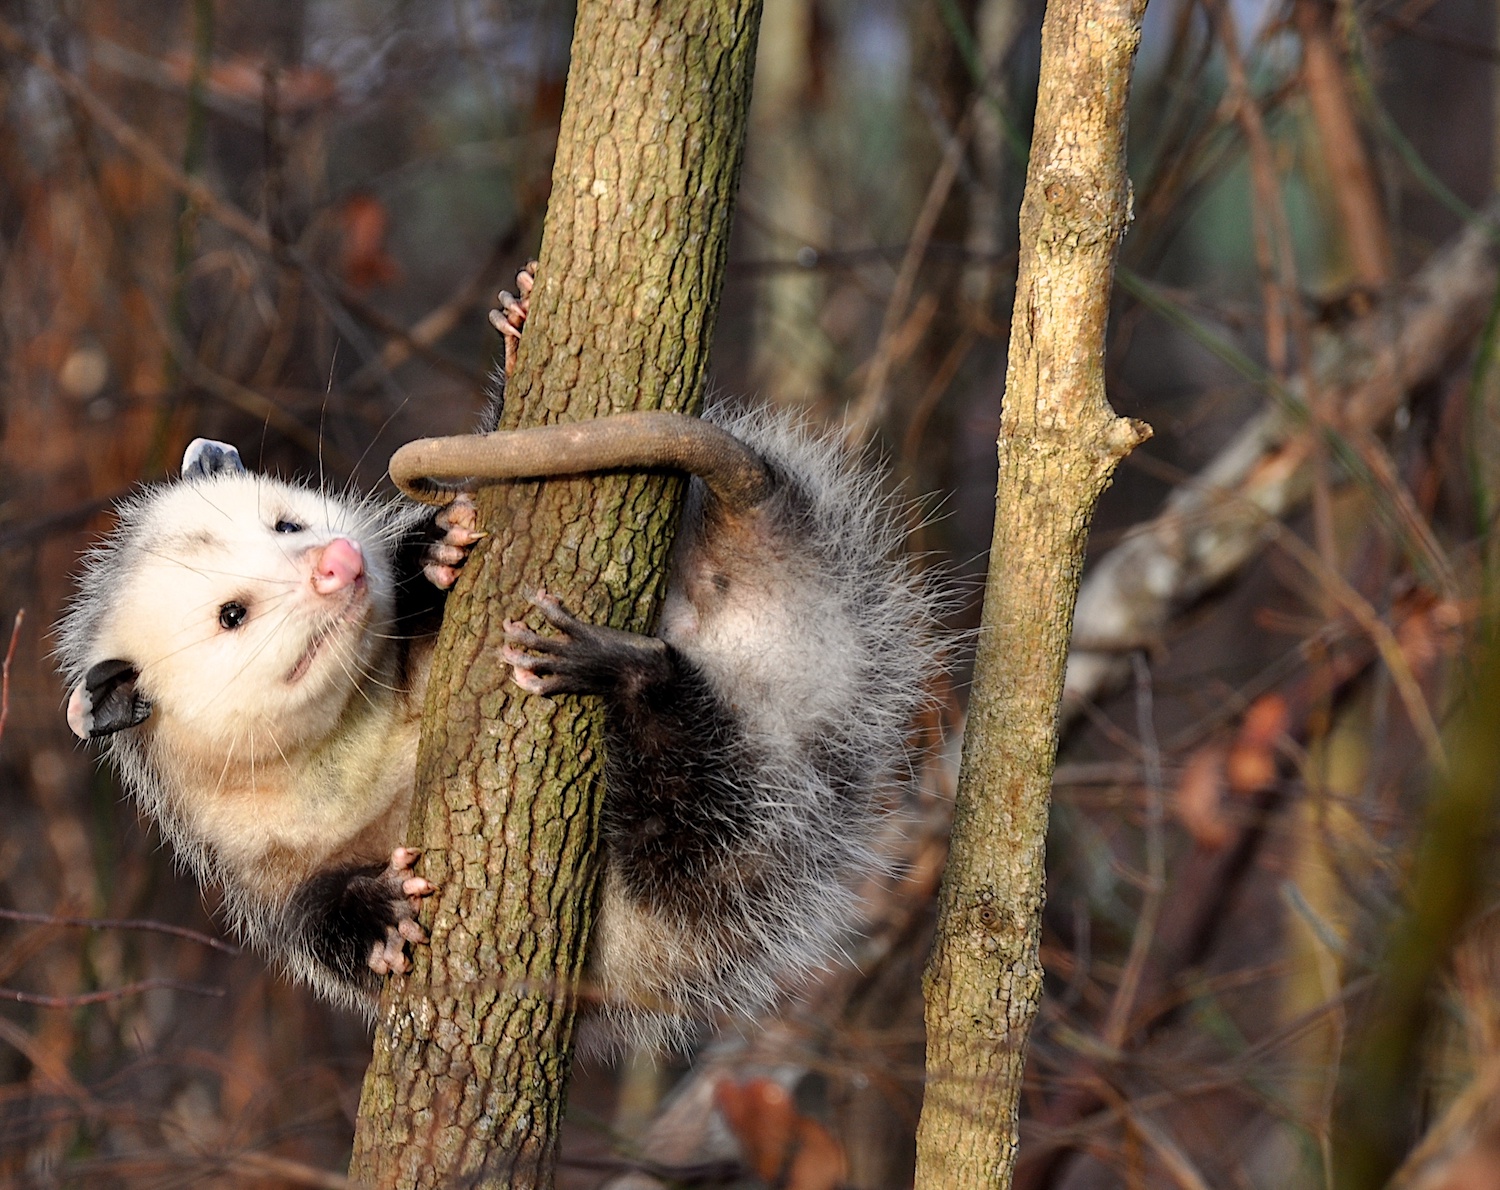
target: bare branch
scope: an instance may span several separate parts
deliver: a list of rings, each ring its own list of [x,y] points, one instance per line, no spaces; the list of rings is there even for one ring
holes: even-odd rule
[[[231,955],[239,955],[239,948],[225,941],[185,927],[141,919],[106,919],[48,914],[0,908],[0,918],[27,923],[96,930],[129,930],[154,932],[186,939]]]

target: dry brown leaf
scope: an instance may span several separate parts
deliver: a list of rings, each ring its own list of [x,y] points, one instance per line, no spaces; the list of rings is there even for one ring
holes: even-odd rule
[[[1215,852],[1227,845],[1233,834],[1232,824],[1224,813],[1227,751],[1222,742],[1214,741],[1201,747],[1189,757],[1174,795],[1173,806],[1175,815],[1200,848]]]
[[[388,284],[399,276],[399,266],[385,249],[391,221],[386,207],[379,199],[367,194],[355,194],[346,199],[340,207],[336,216],[342,239],[340,273],[351,287],[362,290]]]
[[[1228,756],[1226,770],[1230,788],[1239,795],[1248,796],[1268,787],[1275,779],[1277,768],[1276,746],[1288,727],[1288,706],[1285,698],[1277,693],[1270,693],[1255,701],[1245,714],[1238,737]]]
[[[791,1094],[773,1079],[755,1078],[739,1083],[723,1078],[715,1087],[715,1102],[740,1145],[744,1162],[760,1179],[786,1190],[831,1190],[847,1178],[847,1159],[839,1142],[819,1122],[798,1112]]]

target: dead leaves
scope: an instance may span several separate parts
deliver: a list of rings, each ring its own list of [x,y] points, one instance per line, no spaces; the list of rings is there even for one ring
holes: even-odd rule
[[[746,1166],[769,1185],[787,1190],[832,1190],[847,1178],[847,1161],[841,1145],[821,1123],[799,1112],[791,1093],[770,1078],[752,1078],[740,1083],[724,1078],[715,1087],[715,1102],[739,1143]]]

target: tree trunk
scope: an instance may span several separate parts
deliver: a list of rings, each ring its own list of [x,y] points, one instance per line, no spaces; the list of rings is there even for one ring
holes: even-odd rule
[[[387,988],[360,1108],[351,1175],[368,1186],[550,1186],[569,1061],[576,995],[587,949],[597,882],[597,814],[602,794],[600,718],[594,699],[526,697],[512,686],[499,656],[503,620],[522,616],[528,596],[544,585],[584,619],[643,632],[653,623],[676,508],[677,480],[637,474],[487,488],[478,498],[482,522],[492,534],[473,555],[449,603],[427,700],[410,839],[425,851],[422,872],[439,887],[427,916],[432,945],[418,948],[413,973]],[[520,368],[510,384],[504,429],[572,420],[645,407],[694,412],[700,403],[740,164],[760,5],[758,1],[584,0],[579,4],[548,218]]]
[[[1042,989],[1039,946],[1044,850],[1060,700],[1078,580],[1091,513],[1120,459],[1149,435],[1148,426],[1114,416],[1103,393],[1103,347],[1117,247],[1129,218],[1129,185],[1124,166],[1125,108],[1145,0],[1051,0],[1044,21],[1038,106],[1020,227],[1021,253],[1000,436],[996,523],[950,855],[939,903],[938,935],[927,974],[927,1090],[918,1135],[917,1187],[930,1190],[1009,1185],[1016,1151],[1016,1121],[1025,1039]]]

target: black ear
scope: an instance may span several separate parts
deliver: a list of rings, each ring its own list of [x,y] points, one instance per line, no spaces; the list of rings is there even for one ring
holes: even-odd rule
[[[181,473],[183,479],[206,477],[222,473],[244,473],[246,469],[236,448],[229,444],[197,437],[187,446],[183,459]]]
[[[94,665],[71,691],[67,711],[68,726],[82,739],[97,738],[143,723],[151,714],[152,704],[137,692],[138,671],[129,661],[112,659]]]

